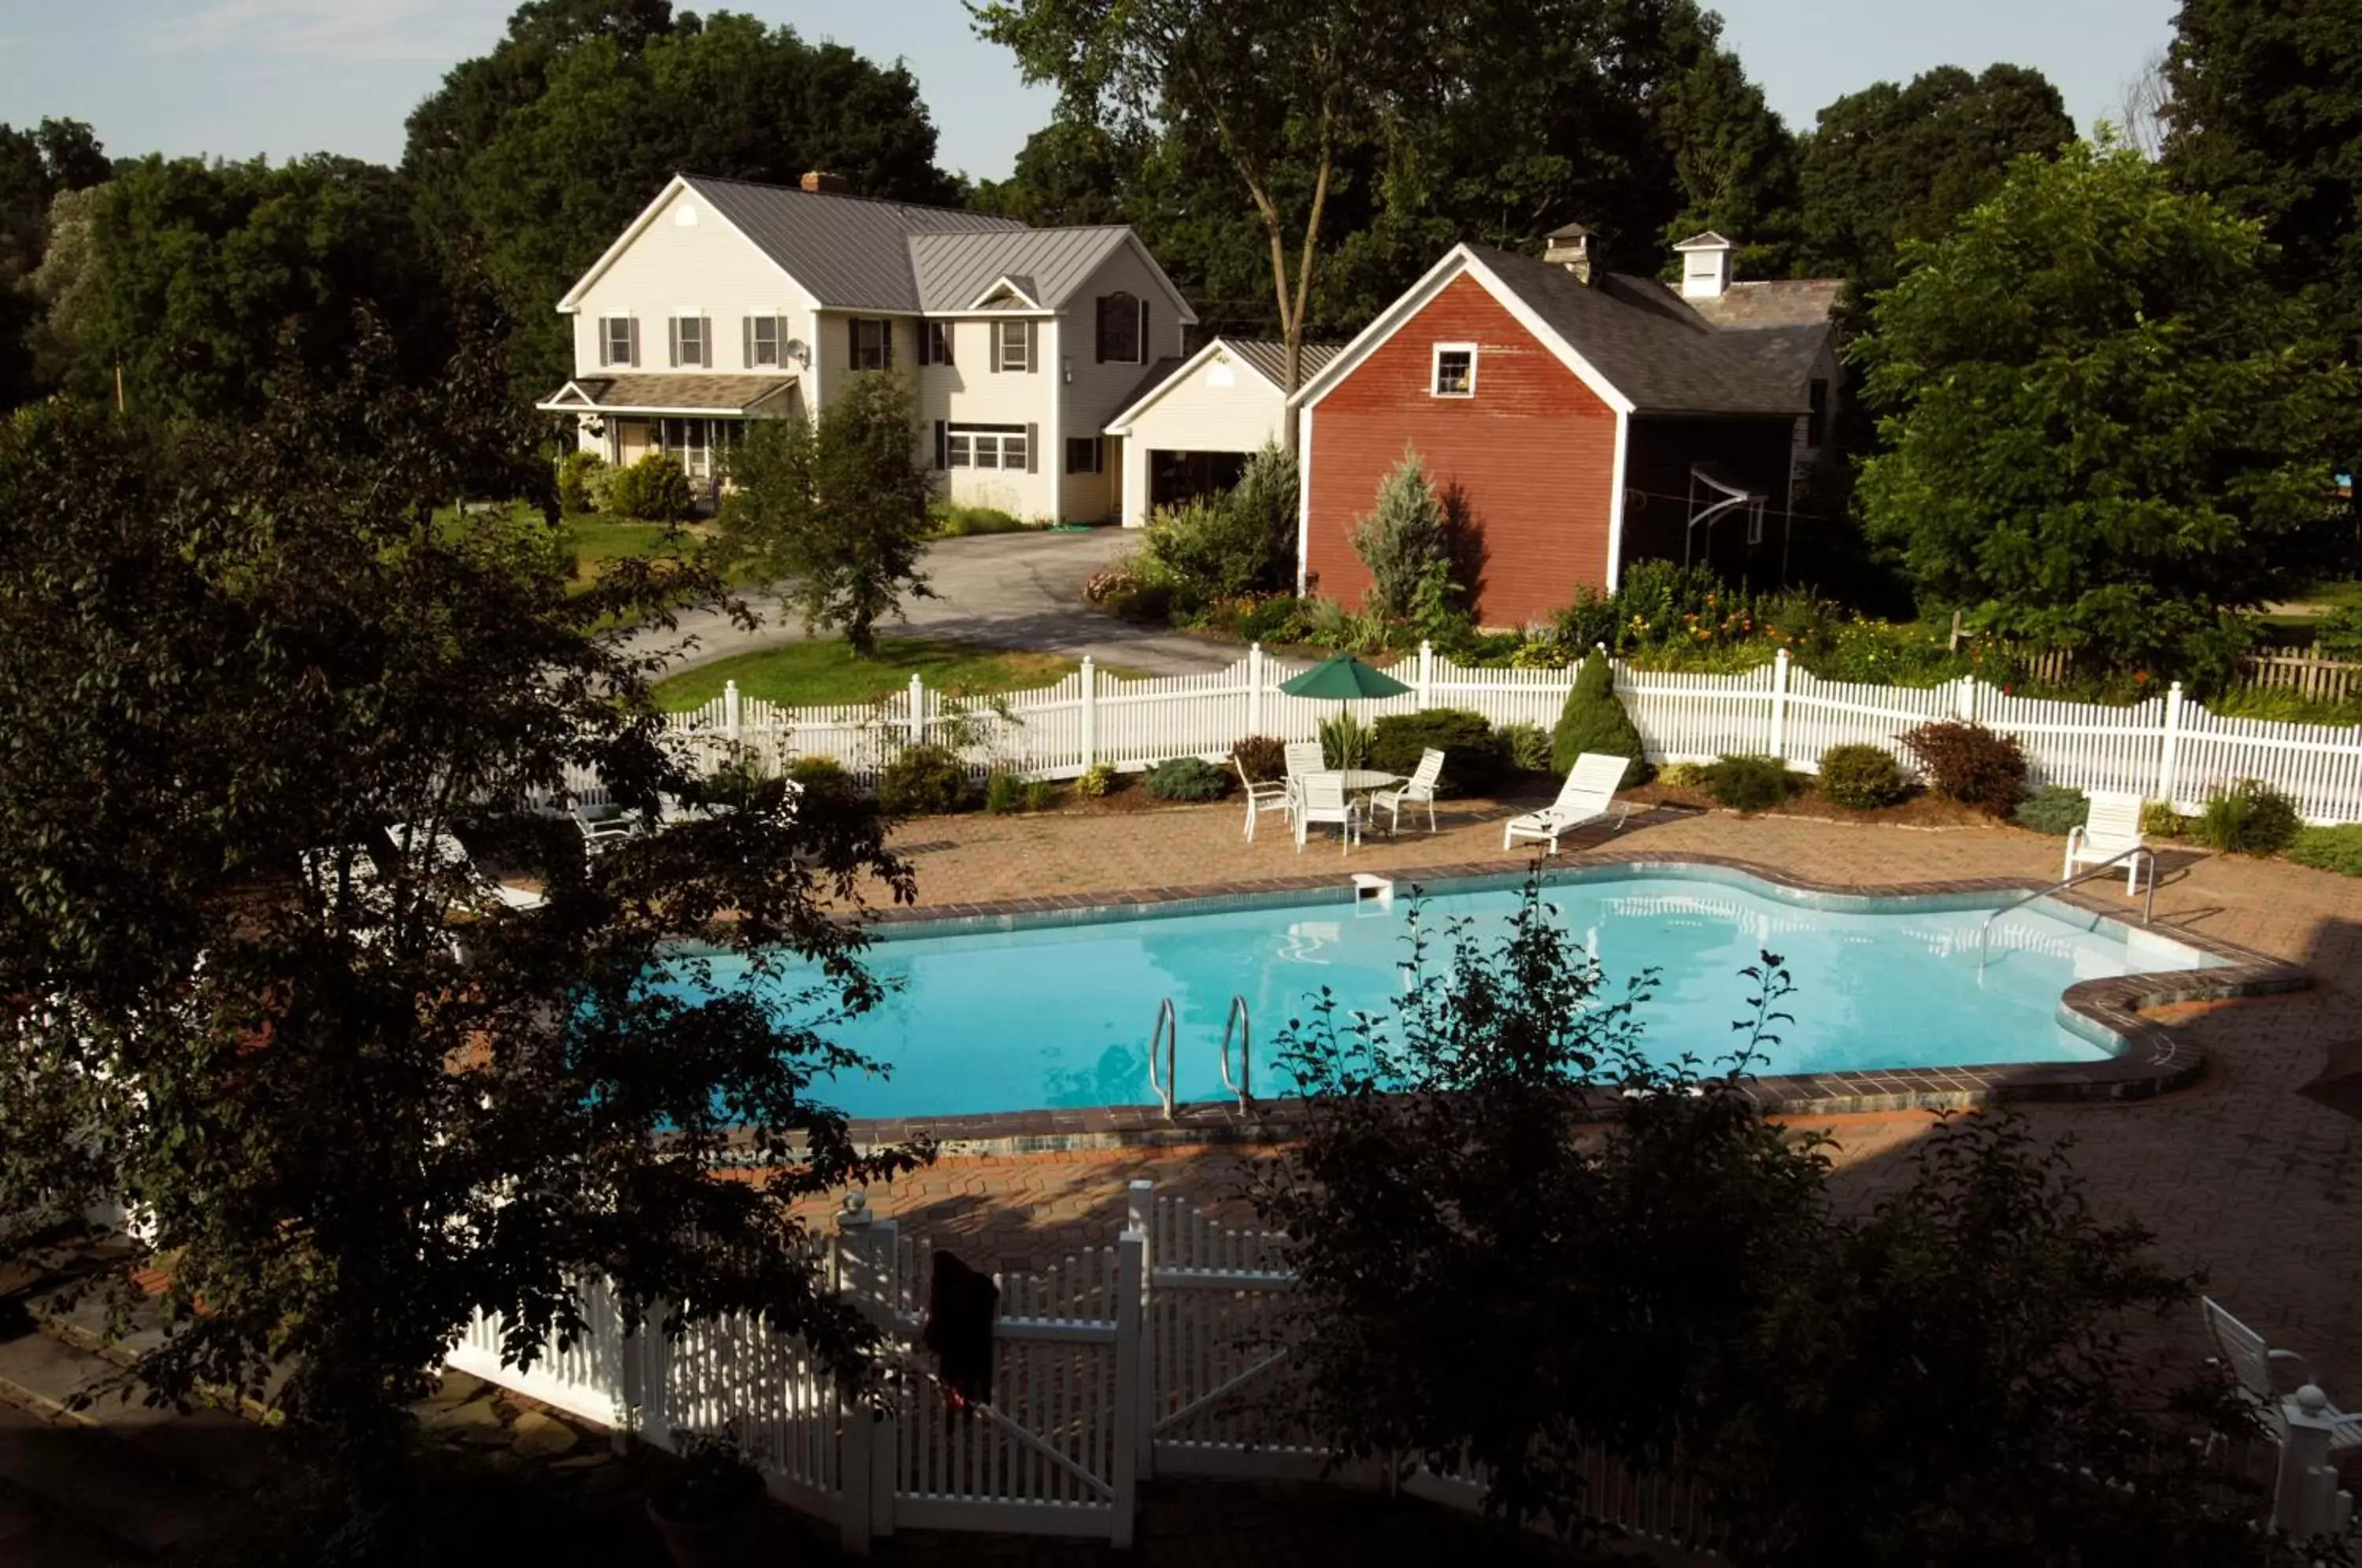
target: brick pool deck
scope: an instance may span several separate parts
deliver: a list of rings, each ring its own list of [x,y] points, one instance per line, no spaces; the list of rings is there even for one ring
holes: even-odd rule
[[[2156,1099],[2123,1102],[2027,1105],[2020,1110],[2039,1132],[2064,1139],[2103,1218],[2136,1220],[2155,1232],[2161,1261],[2205,1275],[2206,1288],[2277,1343],[2302,1351],[2348,1408],[2362,1397],[2362,1239],[2355,1199],[2362,1176],[2362,1124],[2295,1091],[2322,1073],[2330,1044],[2362,1032],[2362,883],[2295,866],[2166,849],[2157,904],[2158,923],[2254,950],[2310,971],[2316,986],[2294,996],[2153,1008],[2147,1015],[2206,1058],[2196,1083]],[[1374,836],[1347,857],[1319,837],[1301,854],[1267,821],[1257,843],[1244,842],[1236,803],[1106,815],[1074,813],[919,820],[899,830],[895,845],[915,865],[922,911],[1089,893],[1119,900],[1204,887],[1475,862],[1515,870],[1525,857],[1500,851],[1500,821],[1528,804],[1447,803],[1442,833]],[[965,1249],[974,1263],[1013,1269],[1111,1238],[1120,1224],[1125,1183],[1144,1176],[1235,1212],[1250,1148],[1175,1146],[951,1158],[869,1196],[874,1209]],[[2009,827],[1919,829],[1783,817],[1659,812],[1612,834],[1597,828],[1563,840],[1561,863],[1607,853],[1721,857],[1754,863],[1812,884],[1872,890],[1934,881],[2056,878],[2059,842]],[[1836,1137],[1841,1195],[1863,1202],[1904,1179],[1908,1149],[1936,1121],[1932,1111],[1794,1117]],[[2170,1353],[2206,1354],[2193,1310]],[[2118,880],[2088,883],[2091,899],[2134,909]]]

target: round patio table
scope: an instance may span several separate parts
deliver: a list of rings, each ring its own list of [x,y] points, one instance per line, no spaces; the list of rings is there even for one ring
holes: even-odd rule
[[[1364,794],[1394,786],[1402,781],[1402,777],[1386,771],[1363,768],[1348,769],[1324,769],[1306,776],[1340,778],[1343,790],[1350,794]]]

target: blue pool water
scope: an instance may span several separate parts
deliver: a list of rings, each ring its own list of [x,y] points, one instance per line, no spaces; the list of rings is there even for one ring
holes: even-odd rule
[[[1283,1093],[1272,1037],[1328,986],[1346,1009],[1382,1010],[1402,992],[1407,894],[1389,911],[1333,901],[1136,912],[1063,923],[944,922],[895,930],[865,955],[872,970],[899,988],[878,1009],[830,1032],[892,1073],[822,1081],[819,1091],[851,1117],[900,1117],[1153,1102],[1146,1053],[1159,1002],[1170,997],[1179,1017],[1178,1088],[1182,1099],[1222,1099],[1217,1055],[1231,996],[1244,996],[1253,1015],[1257,1092]],[[1979,977],[1977,931],[2000,901],[1826,899],[1785,892],[1714,867],[1671,874],[1617,867],[1606,877],[1569,874],[1544,889],[1557,922],[1598,957],[1613,997],[1628,977],[1654,966],[1661,988],[1642,1012],[1651,1055],[1727,1056],[1750,987],[1738,973],[1766,948],[1783,956],[1795,982],[1783,1045],[1753,1068],[1759,1075],[2103,1058],[2107,1050],[2062,1023],[2061,992],[2083,978],[2193,967],[2205,959],[2171,940],[2040,902],[2014,911],[1994,925],[1991,961]],[[1472,919],[1489,938],[1504,933],[1519,893],[1512,887],[1429,895],[1425,920]],[[749,985],[744,959],[713,958],[709,982],[716,988]]]

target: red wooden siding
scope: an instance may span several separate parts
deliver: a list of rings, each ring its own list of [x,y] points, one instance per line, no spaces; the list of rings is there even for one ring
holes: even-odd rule
[[[1380,482],[1414,446],[1438,488],[1457,481],[1470,502],[1487,550],[1476,613],[1484,624],[1509,626],[1546,616],[1571,601],[1579,583],[1605,586],[1617,435],[1615,414],[1476,282],[1458,277],[1314,406],[1309,452],[1308,565],[1319,592],[1358,608],[1370,580],[1351,545],[1351,535],[1373,508]],[[1438,399],[1429,392],[1433,346],[1443,341],[1478,343],[1475,397]]]

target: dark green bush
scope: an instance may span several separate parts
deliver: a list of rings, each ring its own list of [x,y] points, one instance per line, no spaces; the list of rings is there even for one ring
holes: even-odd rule
[[[1023,793],[1023,809],[1029,812],[1048,811],[1056,804],[1056,787],[1047,779],[1037,779],[1026,783]]]
[[[907,747],[879,770],[877,790],[879,805],[889,815],[900,818],[955,812],[966,809],[971,800],[971,787],[965,768],[955,753],[940,745],[920,745]]]
[[[1795,781],[1781,759],[1766,756],[1743,754],[1723,756],[1705,769],[1705,787],[1720,805],[1746,812],[1760,812],[1785,802]]]
[[[1818,778],[1822,793],[1837,805],[1849,810],[1867,811],[1896,804],[1908,793],[1897,759],[1884,748],[1868,745],[1838,745],[1823,754]]]
[[[1234,776],[1227,768],[1191,756],[1164,760],[1147,771],[1142,784],[1147,793],[1156,799],[1181,801],[1207,801],[1220,799],[1231,790]]]
[[[985,810],[995,814],[1013,813],[1026,809],[1026,782],[1019,773],[1007,770],[997,770],[988,778],[985,794]]]
[[[1413,773],[1427,747],[1442,750],[1446,755],[1440,792],[1452,795],[1490,795],[1507,770],[1503,748],[1489,722],[1481,714],[1462,710],[1439,709],[1378,718],[1374,727],[1369,760],[1375,768],[1406,776]]]
[[[2249,855],[2271,855],[2288,847],[2303,826],[2300,813],[2290,797],[2257,780],[2245,778],[2212,800],[2191,827],[2191,836],[2202,844],[2217,850]]]
[[[1497,726],[1495,732],[1508,767],[1519,772],[1531,773],[1549,773],[1553,761],[1550,732],[1541,725],[1529,723],[1515,722]]]
[[[1234,745],[1231,755],[1248,778],[1257,781],[1284,779],[1286,776],[1285,743],[1275,737],[1256,735],[1243,738]]]
[[[2017,824],[2036,832],[2061,836],[2086,823],[2090,808],[2089,799],[2082,791],[2067,786],[2048,785],[2019,803],[2013,818]]]
[[[2306,827],[2298,831],[2284,852],[2287,858],[2297,863],[2351,877],[2362,878],[2362,823],[2332,827]]]
[[[609,509],[614,515],[640,521],[670,522],[690,518],[695,507],[690,480],[679,461],[668,454],[655,452],[615,472],[609,488]]]
[[[561,513],[570,515],[587,514],[599,510],[599,491],[605,488],[605,480],[602,477],[606,465],[599,453],[586,449],[579,449],[568,454],[557,466],[557,491]]]
[[[859,799],[862,792],[849,772],[834,759],[822,756],[804,756],[791,760],[783,771],[786,778],[799,786],[805,802],[816,806],[824,802],[839,811]]]
[[[1633,788],[1650,781],[1655,772],[1645,757],[1639,732],[1613,690],[1613,675],[1607,659],[1595,652],[1584,660],[1552,734],[1552,769],[1561,776],[1571,771],[1579,756],[1586,752],[1625,756],[1629,762],[1621,787]]]
[[[1920,725],[1899,737],[1919,760],[1939,793],[1997,817],[2009,817],[2014,811],[2022,794],[2025,762],[2018,741],[1981,725],[1964,721],[1937,721]]]

